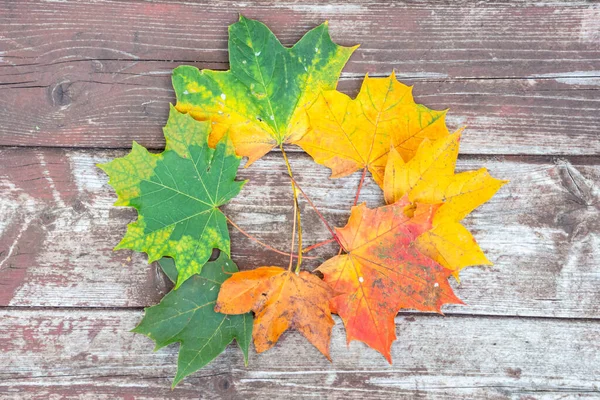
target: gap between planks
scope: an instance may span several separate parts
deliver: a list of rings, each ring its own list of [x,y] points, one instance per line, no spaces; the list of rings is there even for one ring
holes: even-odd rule
[[[449,314],[429,312],[423,312],[406,310],[396,313],[396,318],[411,318],[415,317],[422,318],[472,318],[503,319],[530,320],[551,320],[590,322],[594,323],[600,321],[600,315],[597,317],[576,317],[532,315],[527,315],[523,316],[517,315],[503,315],[479,313],[475,314],[461,313],[453,312]],[[134,312],[142,312],[147,308],[153,306],[141,307],[137,306],[127,307],[91,306],[87,307],[77,306],[34,306],[0,306],[0,312],[38,312],[42,311],[59,312],[83,312],[100,313],[104,314],[113,312],[115,313],[131,311]],[[332,314],[337,323],[341,323],[340,317],[336,314]]]

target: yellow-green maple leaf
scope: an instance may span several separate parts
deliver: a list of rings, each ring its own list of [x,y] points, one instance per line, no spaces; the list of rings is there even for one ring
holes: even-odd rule
[[[218,143],[215,151],[208,146],[209,123],[196,121],[188,115],[179,113],[172,107],[168,122],[164,129],[167,144],[164,152],[155,155],[135,142],[130,154],[98,166],[110,176],[109,184],[117,191],[118,199],[115,205],[136,207],[139,215],[138,220],[128,225],[127,232],[115,249],[130,249],[147,253],[150,263],[166,256],[174,258],[178,272],[177,287],[194,274],[199,273],[211,255],[213,248],[218,248],[230,255],[230,242],[226,218],[218,208],[237,195],[245,182],[234,181],[241,158],[236,155],[231,141],[226,137]]]
[[[333,43],[329,35],[327,22],[311,30],[291,48],[285,48],[265,25],[257,21],[240,16],[239,22],[229,26],[229,43],[230,71],[199,70],[190,66],[181,66],[174,70],[172,79],[177,98],[176,109],[188,113],[198,120],[211,120],[213,130],[209,141],[212,147],[225,133],[229,134],[239,155],[248,157],[248,165],[276,146],[299,139],[307,132],[309,125],[305,110],[314,100],[320,91],[335,88],[342,69],[356,47],[348,48]]]

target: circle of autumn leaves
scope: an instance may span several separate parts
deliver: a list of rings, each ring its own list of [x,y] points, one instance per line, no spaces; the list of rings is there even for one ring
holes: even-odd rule
[[[355,99],[335,90],[342,69],[357,46],[349,48],[331,42],[327,22],[312,30],[291,48],[284,48],[267,27],[259,22],[242,17],[229,28],[230,71],[201,70],[186,65],[175,68],[172,79],[177,98],[164,130],[166,145],[164,152],[155,155],[135,143],[130,154],[99,166],[107,172],[119,198],[116,205],[136,207],[138,215],[117,247],[146,252],[150,262],[172,257],[175,288],[159,305],[149,308],[136,331],[150,336],[160,347],[175,342],[181,343],[178,371],[174,384],[214,358],[235,338],[246,358],[251,337],[258,353],[271,348],[286,329],[297,329],[328,358],[334,312],[343,320],[348,341],[359,340],[381,353],[391,363],[390,347],[396,338],[394,318],[400,309],[440,312],[442,304],[460,304],[447,279],[469,265],[491,264],[460,220],[491,197],[505,182],[491,177],[485,169],[455,173],[461,130],[451,134],[445,124],[445,111],[435,111],[413,101],[412,88],[397,81],[395,75],[376,79],[366,76]],[[292,238],[297,236],[298,252],[291,251],[289,267],[265,266],[239,273],[230,258],[228,223],[242,230],[218,208],[238,194],[245,182],[234,180],[241,158],[247,157],[247,167],[277,146],[287,169],[295,202]],[[346,227],[331,229],[319,213],[341,251],[318,267],[323,279],[300,268],[302,256],[315,246],[304,247],[298,203],[304,194],[294,179],[283,145],[298,145],[318,163],[331,169],[333,179],[362,171],[362,177]],[[372,177],[383,190],[386,205],[371,210],[363,203],[356,206],[365,175]],[[222,256],[212,263],[209,259],[214,248],[221,249]]]

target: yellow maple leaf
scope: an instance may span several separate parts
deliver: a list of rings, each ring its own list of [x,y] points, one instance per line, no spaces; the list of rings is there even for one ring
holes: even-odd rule
[[[365,77],[360,91],[355,100],[335,90],[323,91],[312,106],[306,110],[310,120],[311,130],[294,143],[303,148],[318,163],[326,166],[332,170],[332,178],[342,177],[367,167],[376,181],[381,187],[391,144],[406,161],[413,157],[420,143],[425,139],[434,140],[449,135],[445,122],[446,111],[432,110],[422,105],[415,103],[412,94],[412,87],[400,83],[393,72],[388,78],[375,78]]]
[[[391,150],[385,171],[384,186],[384,196],[388,204],[394,203],[406,195],[412,203],[416,202],[434,204],[443,203],[432,220],[432,229],[417,238],[416,245],[420,251],[453,272],[458,280],[458,272],[464,267],[474,265],[491,265],[472,235],[460,222],[469,213],[492,197],[507,181],[492,178],[485,168],[475,171],[470,171],[454,174],[462,129],[455,133],[432,142],[424,140],[419,147],[414,158],[406,163],[395,149]]]

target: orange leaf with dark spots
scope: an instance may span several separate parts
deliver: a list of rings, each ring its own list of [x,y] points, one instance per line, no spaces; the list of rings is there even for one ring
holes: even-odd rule
[[[364,203],[353,208],[347,225],[343,228],[336,229],[338,237],[347,253],[331,258],[317,269],[324,274],[324,279],[338,295],[331,300],[331,307],[344,321],[348,343],[354,340],[362,341],[385,356],[391,364],[391,344],[396,338],[394,318],[400,309],[410,309],[440,312],[442,304],[463,304],[454,293],[447,280],[452,273],[420,252],[414,242],[419,235],[431,229],[432,218],[439,205],[418,204],[413,208],[407,198],[390,205],[369,210]]]
[[[297,274],[279,267],[261,267],[254,270],[234,273],[221,287],[215,308],[215,311],[225,314],[241,314],[251,311],[255,313],[253,336],[255,346],[258,353],[268,350],[277,342],[282,333],[288,329],[298,330],[322,353],[330,360],[329,347],[332,328],[334,324],[328,304],[335,292],[324,282],[316,276],[304,271]]]

